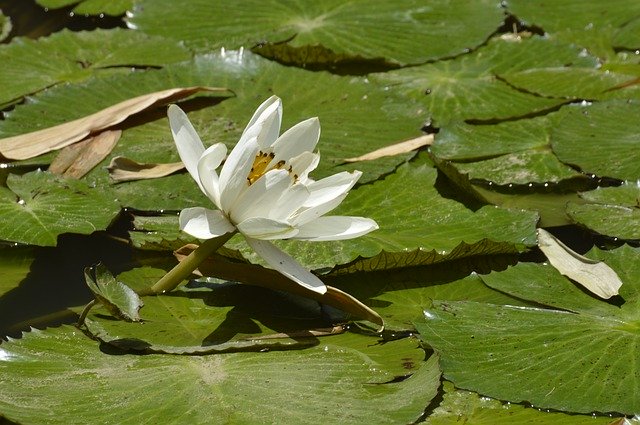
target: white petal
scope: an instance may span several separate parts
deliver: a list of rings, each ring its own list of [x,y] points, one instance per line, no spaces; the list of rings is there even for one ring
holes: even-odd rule
[[[286,189],[272,208],[268,215],[269,218],[286,221],[294,212],[300,208],[309,196],[309,191],[305,185],[298,183]]]
[[[357,170],[352,173],[342,172],[312,183],[307,186],[310,191],[310,196],[305,202],[302,209],[292,218],[293,222],[296,226],[301,226],[316,219],[337,207],[347,195],[349,191],[358,180],[362,173]]]
[[[282,117],[282,104],[280,99],[276,96],[272,96],[260,105],[254,114],[244,131],[241,140],[255,137],[257,140],[261,149],[266,150],[275,142],[279,134]]]
[[[199,159],[205,150],[204,146],[195,130],[189,120],[186,114],[176,105],[170,105],[168,109],[168,117],[172,133],[179,155],[186,168],[196,182],[200,185],[197,168]]]
[[[341,172],[312,183],[307,186],[310,191],[310,197],[305,203],[305,207],[313,207],[321,205],[348,192],[355,184],[362,174],[360,171],[355,171],[351,173],[347,172]]]
[[[310,184],[311,182],[309,178],[308,179],[308,174],[316,168],[318,164],[320,159],[320,155],[310,152],[305,152],[293,158],[289,161],[289,165],[291,166],[293,174],[297,175],[298,181],[305,184]]]
[[[292,185],[292,179],[287,171],[283,170],[270,170],[253,183],[245,190],[242,193],[229,211],[229,216],[233,222],[239,223],[251,217],[268,217],[272,208],[274,208],[285,189]]]
[[[230,211],[236,201],[243,191],[249,187],[247,179],[259,148],[257,141],[253,138],[247,142],[241,150],[238,150],[239,144],[235,147],[227,159],[221,171],[219,179],[220,197],[220,206],[223,211]]]
[[[281,109],[282,107],[280,98],[274,95],[273,95],[262,103],[256,110],[253,115],[246,127],[243,134],[257,122],[263,114],[271,105],[276,104],[278,109]]]
[[[379,228],[375,221],[367,218],[359,217],[337,216],[328,216],[326,217],[321,217],[303,226],[299,227],[299,233],[292,238],[313,241],[326,241],[350,239],[361,236]]]
[[[258,240],[247,237],[247,243],[272,267],[285,276],[304,287],[322,294],[326,293],[326,287],[320,279],[304,268],[291,257],[276,247],[268,241]]]
[[[301,122],[295,125],[289,129],[278,138],[273,145],[273,152],[275,153],[274,164],[281,160],[286,161],[303,153],[313,151],[318,142],[320,135],[320,124],[318,118],[314,117]]]
[[[236,229],[219,210],[210,210],[199,206],[194,208],[188,208],[181,211],[179,218],[180,229],[192,236],[201,239],[210,239],[233,231]]]
[[[215,204],[219,208],[221,208],[220,201],[219,179],[216,170],[219,166],[226,155],[227,149],[225,145],[221,143],[218,143],[205,150],[198,163],[197,169],[201,185],[205,193]]]
[[[291,226],[288,222],[284,222],[263,217],[253,217],[241,222],[236,226],[241,233],[248,237],[263,240],[268,240],[287,239],[292,237],[299,233],[297,229]]]

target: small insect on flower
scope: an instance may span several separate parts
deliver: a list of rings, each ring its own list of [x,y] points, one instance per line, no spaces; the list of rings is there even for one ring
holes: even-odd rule
[[[327,289],[318,278],[269,241],[280,239],[295,239],[313,241],[323,241],[349,239],[364,235],[378,228],[375,221],[368,218],[324,215],[339,205],[360,177],[362,172],[342,172],[314,182],[308,174],[317,167],[320,157],[314,150],[320,137],[320,124],[316,117],[300,122],[279,136],[282,114],[282,103],[278,97],[273,96],[260,105],[249,122],[237,144],[225,160],[227,149],[221,142],[206,149],[186,115],[178,106],[170,105],[168,112],[171,129],[180,156],[188,171],[202,190],[218,209],[213,210],[201,207],[188,208],[180,212],[180,229],[197,238],[211,239],[233,231],[242,233],[248,244],[272,267],[298,284],[323,294]],[[219,175],[216,170],[225,159]]]

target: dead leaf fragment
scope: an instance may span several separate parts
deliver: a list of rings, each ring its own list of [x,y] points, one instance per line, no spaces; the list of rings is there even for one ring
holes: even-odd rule
[[[353,162],[373,160],[383,157],[397,155],[410,152],[424,146],[427,146],[432,144],[434,140],[434,134],[430,134],[387,146],[357,157],[347,158],[343,160],[346,162]]]
[[[335,307],[356,317],[367,320],[380,326],[381,331],[384,327],[383,319],[374,311],[350,295],[336,288],[327,285],[327,293],[321,294],[307,289],[293,282],[276,271],[257,265],[230,262],[220,255],[214,254],[200,264],[198,270],[201,275],[208,276],[214,276],[219,278],[242,282],[248,284],[291,293],[315,300],[321,303]],[[173,253],[180,262],[198,247],[194,244],[188,244]]]
[[[183,162],[167,163],[140,163],[122,156],[118,156],[113,158],[107,169],[112,180],[117,183],[121,182],[137,180],[158,178],[166,176],[185,168]]]
[[[175,88],[146,94],[124,101],[82,118],[52,127],[21,135],[0,139],[0,154],[8,159],[21,160],[32,158],[53,150],[59,149],[84,139],[91,134],[95,133],[122,122],[130,116],[160,103],[180,99],[201,91],[218,92],[228,92],[227,88],[219,88],[199,86],[182,88]]]
[[[538,241],[538,245],[541,250],[546,256],[553,267],[557,269],[560,273],[580,284],[593,293],[602,298],[607,299],[617,295],[622,282],[614,270],[613,270],[603,262],[590,259],[580,255],[566,246],[559,240],[551,234],[543,229],[537,229]]]
[[[100,133],[95,136],[63,148],[51,164],[49,168],[50,172],[77,179],[81,178],[108,156],[116,145],[121,135],[121,130],[108,130]]]

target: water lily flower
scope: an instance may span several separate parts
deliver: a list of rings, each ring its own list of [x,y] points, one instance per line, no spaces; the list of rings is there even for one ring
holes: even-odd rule
[[[339,205],[360,177],[362,172],[343,172],[315,181],[308,174],[317,167],[320,155],[313,152],[320,137],[320,125],[317,117],[300,122],[279,136],[282,114],[282,103],[278,97],[272,96],[259,106],[242,134],[239,141],[228,156],[226,146],[219,142],[206,149],[186,115],[178,106],[170,105],[168,112],[171,129],[181,160],[202,191],[218,209],[198,207],[184,209],[179,216],[180,229],[197,238],[207,240],[237,231],[244,236],[248,244],[272,267],[290,279],[307,288],[320,293],[327,292],[323,282],[291,257],[269,241],[281,239],[294,239],[312,241],[328,241],[355,238],[379,228],[375,221],[368,218],[324,215]],[[225,161],[219,175],[215,170]]]

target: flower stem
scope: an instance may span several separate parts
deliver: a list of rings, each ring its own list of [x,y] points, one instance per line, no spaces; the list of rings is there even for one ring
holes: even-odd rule
[[[230,232],[216,238],[210,239],[205,241],[182,261],[180,262],[164,276],[159,280],[150,288],[150,292],[155,294],[167,292],[174,289],[184,280],[189,277],[194,270],[198,268],[201,263],[210,255],[215,252],[227,242],[236,232]]]

